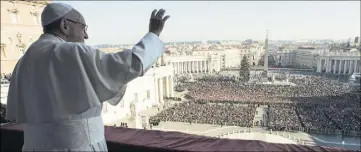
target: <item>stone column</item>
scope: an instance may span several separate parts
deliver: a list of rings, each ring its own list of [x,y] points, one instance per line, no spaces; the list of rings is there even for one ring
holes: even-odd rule
[[[176,72],[175,71],[176,74],[179,73],[178,70],[178,62],[175,62],[175,66]]]
[[[207,61],[207,68],[209,74],[210,72],[210,61]]]
[[[336,69],[337,61],[335,58],[333,66],[333,74],[335,74],[336,73]]]
[[[191,61],[188,61],[188,73],[191,73],[191,69],[192,65],[191,66]]]
[[[198,61],[193,61],[193,72],[196,73],[197,72],[196,67],[196,62]]]
[[[177,70],[177,74],[180,73],[180,65],[179,67],[180,63],[179,65],[180,62],[176,62]]]
[[[165,79],[165,89],[166,97],[170,97],[170,81],[168,76],[164,77]]]
[[[331,72],[332,65],[332,61],[329,57],[328,62],[328,66],[327,64],[328,72]]]
[[[327,66],[328,62],[326,58],[324,63],[325,71],[326,73],[328,69],[327,70]]]
[[[182,73],[185,73],[186,70],[185,69],[186,65],[185,67],[186,63],[184,62],[182,62]]]
[[[174,86],[173,81],[173,76],[172,75],[168,77],[169,87],[168,86],[169,90],[170,94],[169,93],[170,97],[174,97],[174,88],[173,84]]]
[[[194,70],[195,68],[194,72],[197,73],[198,73],[198,61],[194,61]]]
[[[344,65],[343,74],[346,74],[347,70],[347,60],[344,60]]]
[[[198,61],[198,71],[200,74],[201,70],[201,61]]]
[[[185,73],[185,67],[184,69],[185,65],[185,62],[181,62],[181,73]]]
[[[202,69],[201,68],[201,61],[198,61],[198,73],[201,73]]]
[[[155,89],[155,99],[158,104],[160,100],[159,97],[159,79],[157,78],[156,77],[154,81]]]
[[[353,71],[353,60],[349,60],[349,69],[348,74],[352,74],[353,73],[352,69]]]
[[[173,74],[177,73],[176,70],[176,66],[175,62],[172,62],[173,70],[174,71]]]
[[[341,74],[341,71],[342,67],[341,69],[342,65],[342,60],[339,60],[338,73],[339,74]]]
[[[191,74],[194,70],[194,68],[193,65],[194,67],[193,61],[190,61],[190,72]]]
[[[322,70],[322,64],[321,66],[322,62],[322,59],[320,58],[317,63],[317,72],[321,72]]]
[[[185,73],[188,73],[188,63],[189,62],[185,61],[185,70],[184,68]]]
[[[202,61],[202,72],[204,73],[206,70],[206,62],[204,61]]]
[[[180,73],[179,70],[179,62],[176,62],[175,66],[176,64],[176,68],[177,70],[176,69],[177,73],[176,71],[177,74]]]
[[[186,64],[183,60],[182,65],[182,73],[185,73],[186,71],[186,67],[185,69],[186,65],[185,67]]]
[[[357,73],[357,60],[354,60],[354,68],[353,72],[356,73]]]
[[[206,73],[207,69],[207,61],[203,61],[203,72]]]
[[[162,103],[164,102],[163,97],[163,78],[159,78],[159,84],[158,82],[159,88],[158,92],[159,90],[159,102]]]
[[[194,72],[194,61],[190,61],[190,73]]]

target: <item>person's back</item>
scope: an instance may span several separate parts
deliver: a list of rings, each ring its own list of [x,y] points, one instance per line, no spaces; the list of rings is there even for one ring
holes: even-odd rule
[[[151,21],[150,32],[144,36],[142,40],[130,50],[126,50],[115,53],[105,53],[93,47],[84,44],[84,39],[87,39],[86,26],[84,19],[78,12],[68,5],[52,3],[45,8],[41,18],[44,29],[48,29],[48,25],[55,23],[56,31],[48,31],[29,47],[27,51],[17,64],[13,72],[8,95],[6,119],[15,120],[19,123],[24,123],[24,151],[46,151],[50,150],[71,151],[107,151],[104,135],[104,126],[101,116],[102,102],[106,101],[113,105],[117,105],[124,94],[128,82],[144,74],[164,52],[164,45],[158,37],[166,19],[163,19],[164,10],[160,10],[156,15],[153,10]],[[47,19],[46,11],[55,12],[56,19]],[[154,23],[162,27],[154,27]]]

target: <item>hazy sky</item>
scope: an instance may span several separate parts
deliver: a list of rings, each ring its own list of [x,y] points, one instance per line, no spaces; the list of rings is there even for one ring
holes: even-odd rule
[[[148,32],[148,27],[150,15],[153,9],[164,8],[171,17],[167,22],[161,36],[162,41],[180,41],[203,40],[227,40],[264,39],[266,29],[268,29],[270,39],[276,40],[311,39],[345,39],[360,35],[360,1],[322,1],[318,2],[306,1],[259,1],[255,2],[237,1],[228,2],[216,1],[201,1],[197,2],[187,1],[171,1],[167,2],[163,1],[154,2],[148,1],[138,1],[134,2],[124,1],[106,1],[102,2],[92,1],[65,1],[81,12],[85,18],[88,25],[88,31],[90,38],[86,43],[91,44],[120,44],[129,43],[133,44],[139,41],[144,34]]]

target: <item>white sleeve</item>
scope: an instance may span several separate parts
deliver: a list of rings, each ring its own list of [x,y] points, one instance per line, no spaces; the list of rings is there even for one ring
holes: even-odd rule
[[[93,47],[79,43],[73,44],[74,48],[67,51],[77,64],[73,64],[79,66],[79,70],[84,70],[83,73],[86,73],[91,85],[101,102],[109,100],[113,98],[118,98],[124,96],[118,93],[126,91],[124,87],[127,83],[136,78],[143,75],[157,60],[165,51],[164,45],[157,35],[152,33],[148,33],[131,50],[127,49],[126,50],[114,53],[105,53]]]

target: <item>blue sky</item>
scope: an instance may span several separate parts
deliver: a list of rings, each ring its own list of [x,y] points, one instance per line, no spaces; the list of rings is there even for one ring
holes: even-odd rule
[[[181,41],[204,40],[242,40],[250,38],[259,40],[264,39],[266,30],[269,30],[270,39],[277,40],[316,39],[345,39],[360,35],[360,1],[321,1],[317,2],[307,1],[258,1],[254,2],[242,1],[230,1],[226,2],[218,1],[200,1],[196,2],[188,1],[137,1],[133,2],[127,1],[65,1],[63,2],[71,5],[82,13],[88,25],[88,31],[90,38],[85,42],[89,44],[133,44],[140,40],[143,35],[148,32],[149,17],[153,9],[164,8],[171,17],[167,22],[161,36],[162,41]]]

